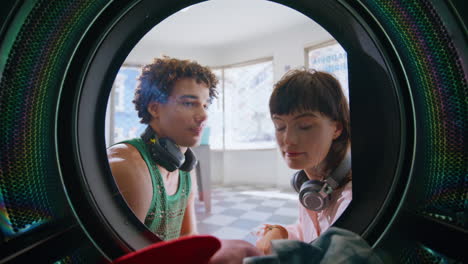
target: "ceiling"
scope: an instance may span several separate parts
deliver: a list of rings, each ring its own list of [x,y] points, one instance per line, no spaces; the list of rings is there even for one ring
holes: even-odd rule
[[[172,15],[154,27],[141,41],[168,45],[206,47],[221,46],[231,43],[247,41],[252,38],[270,34],[298,25],[307,24],[314,27],[320,27],[309,18],[295,10],[282,5],[264,0],[212,0],[191,6]]]

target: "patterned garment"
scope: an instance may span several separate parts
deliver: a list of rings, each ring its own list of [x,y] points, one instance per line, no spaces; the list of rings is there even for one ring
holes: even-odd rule
[[[151,158],[150,154],[145,144],[141,138],[133,139],[121,142],[129,144],[135,147],[139,151],[147,166],[151,176],[153,188],[153,196],[150,208],[145,219],[145,225],[160,238],[163,240],[171,240],[179,237],[187,203],[191,188],[190,172],[179,171],[179,185],[176,193],[172,195],[167,194],[162,177],[156,164]]]

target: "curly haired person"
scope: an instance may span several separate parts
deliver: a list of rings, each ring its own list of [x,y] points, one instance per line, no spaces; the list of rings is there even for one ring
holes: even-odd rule
[[[167,57],[153,59],[153,63],[144,66],[138,79],[139,83],[136,88],[133,102],[140,118],[140,122],[149,125],[141,137],[120,142],[108,148],[107,154],[111,170],[118,187],[125,200],[139,220],[143,223],[162,240],[168,240],[192,234],[197,234],[194,207],[194,193],[190,172],[193,168],[188,163],[197,163],[189,147],[198,145],[208,117],[207,110],[216,94],[217,79],[210,69],[200,65],[196,61],[183,60]]]

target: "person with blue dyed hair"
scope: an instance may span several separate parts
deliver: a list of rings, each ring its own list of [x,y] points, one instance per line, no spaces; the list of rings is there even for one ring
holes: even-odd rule
[[[212,100],[217,96],[216,87],[218,80],[208,67],[204,67],[194,61],[166,57],[154,59],[153,63],[144,66],[138,79],[139,83],[136,88],[133,102],[141,122],[148,125],[145,131],[140,137],[120,142],[107,149],[110,167],[116,183],[125,200],[136,216],[143,223],[162,240],[168,240],[197,233],[194,206],[194,191],[190,172],[196,164],[197,160],[190,148],[199,144],[208,116],[207,110]]]

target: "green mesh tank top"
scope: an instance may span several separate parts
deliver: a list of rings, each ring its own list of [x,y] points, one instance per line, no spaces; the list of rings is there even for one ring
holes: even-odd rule
[[[163,240],[168,240],[178,238],[180,235],[182,223],[191,187],[191,181],[189,172],[179,171],[179,181],[176,193],[172,195],[168,195],[166,192],[163,180],[156,163],[151,159],[150,154],[145,144],[141,138],[130,139],[119,143],[127,143],[137,148],[148,167],[152,181],[153,191],[153,195],[150,207],[145,219],[145,225],[160,238]]]

